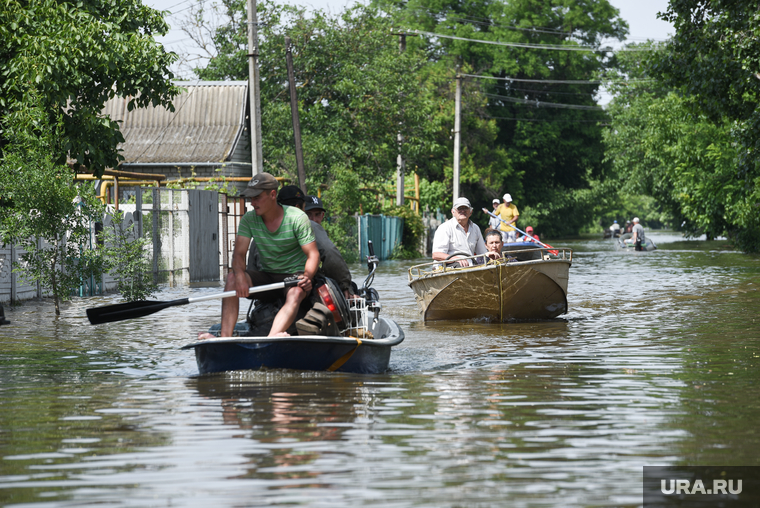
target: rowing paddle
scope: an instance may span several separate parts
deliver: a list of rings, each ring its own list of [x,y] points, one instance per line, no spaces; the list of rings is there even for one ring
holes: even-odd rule
[[[538,243],[545,247],[553,249],[551,245],[546,244],[537,239],[531,235],[529,235],[515,226],[514,223],[511,224],[502,219],[498,216],[485,208],[482,208],[483,212],[488,214],[495,218],[497,218],[506,225],[516,230],[524,235],[529,237],[533,239]],[[560,253],[556,250],[550,250],[549,252],[556,256]]]
[[[214,299],[231,297],[236,295],[236,291],[232,290],[221,293],[198,297],[186,298],[162,302],[158,301],[137,301],[86,309],[89,321],[93,325],[143,317],[152,314],[169,307],[189,304]],[[249,293],[256,293],[296,286],[300,280],[296,278],[292,280],[249,288]]]

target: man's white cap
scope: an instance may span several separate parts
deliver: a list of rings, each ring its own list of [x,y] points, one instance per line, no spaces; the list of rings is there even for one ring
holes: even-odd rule
[[[500,200],[498,198],[494,198],[492,202],[493,203],[500,203]]]
[[[512,200],[511,195],[507,193],[503,195],[503,200],[506,202],[511,202]]]
[[[633,223],[639,223],[639,219],[638,217],[634,217],[633,219]]]
[[[454,209],[458,208],[462,206],[466,206],[471,209],[472,209],[472,207],[468,199],[464,197],[458,197],[454,202],[453,207]]]

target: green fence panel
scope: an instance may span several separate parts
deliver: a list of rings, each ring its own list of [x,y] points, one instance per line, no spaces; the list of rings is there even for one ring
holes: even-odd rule
[[[366,214],[359,217],[359,245],[360,259],[364,260],[369,255],[368,246],[368,240],[372,241],[376,256],[381,260],[385,260],[390,258],[394,249],[400,245],[403,229],[403,218],[397,217],[387,217],[383,215],[372,215]]]

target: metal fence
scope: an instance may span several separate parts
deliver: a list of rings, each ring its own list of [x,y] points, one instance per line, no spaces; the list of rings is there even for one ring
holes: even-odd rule
[[[222,280],[230,267],[236,232],[241,217],[247,211],[245,200],[241,198],[229,198],[214,191],[141,187],[135,189],[129,201],[120,203],[119,209],[124,215],[124,228],[134,221],[134,232],[150,241],[145,253],[151,261],[152,272],[156,281],[172,286],[196,282]],[[0,246],[0,302],[16,301],[49,296],[48,292],[37,284],[24,284],[12,269],[13,262],[18,260],[23,251],[12,245]],[[114,278],[108,274],[100,278],[83,279],[78,296],[88,296],[114,290],[116,286]],[[95,231],[109,226],[107,215],[102,226],[92,226],[92,241],[89,247],[96,244]]]

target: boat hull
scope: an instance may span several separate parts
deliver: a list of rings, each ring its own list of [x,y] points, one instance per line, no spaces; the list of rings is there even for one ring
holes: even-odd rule
[[[305,336],[275,337],[240,337],[207,339],[186,345],[181,349],[194,349],[200,374],[205,374],[241,370],[284,369],[347,372],[369,374],[381,373],[388,370],[392,347],[402,342],[405,334],[394,321],[380,317],[373,331],[374,339],[360,339],[349,337]]]
[[[481,318],[503,322],[515,320],[540,320],[551,319],[567,312],[567,291],[570,261],[564,260],[542,260],[515,264],[508,263],[451,270],[447,270],[439,274],[433,274],[411,281],[409,285],[414,292],[425,321],[474,319]]]

